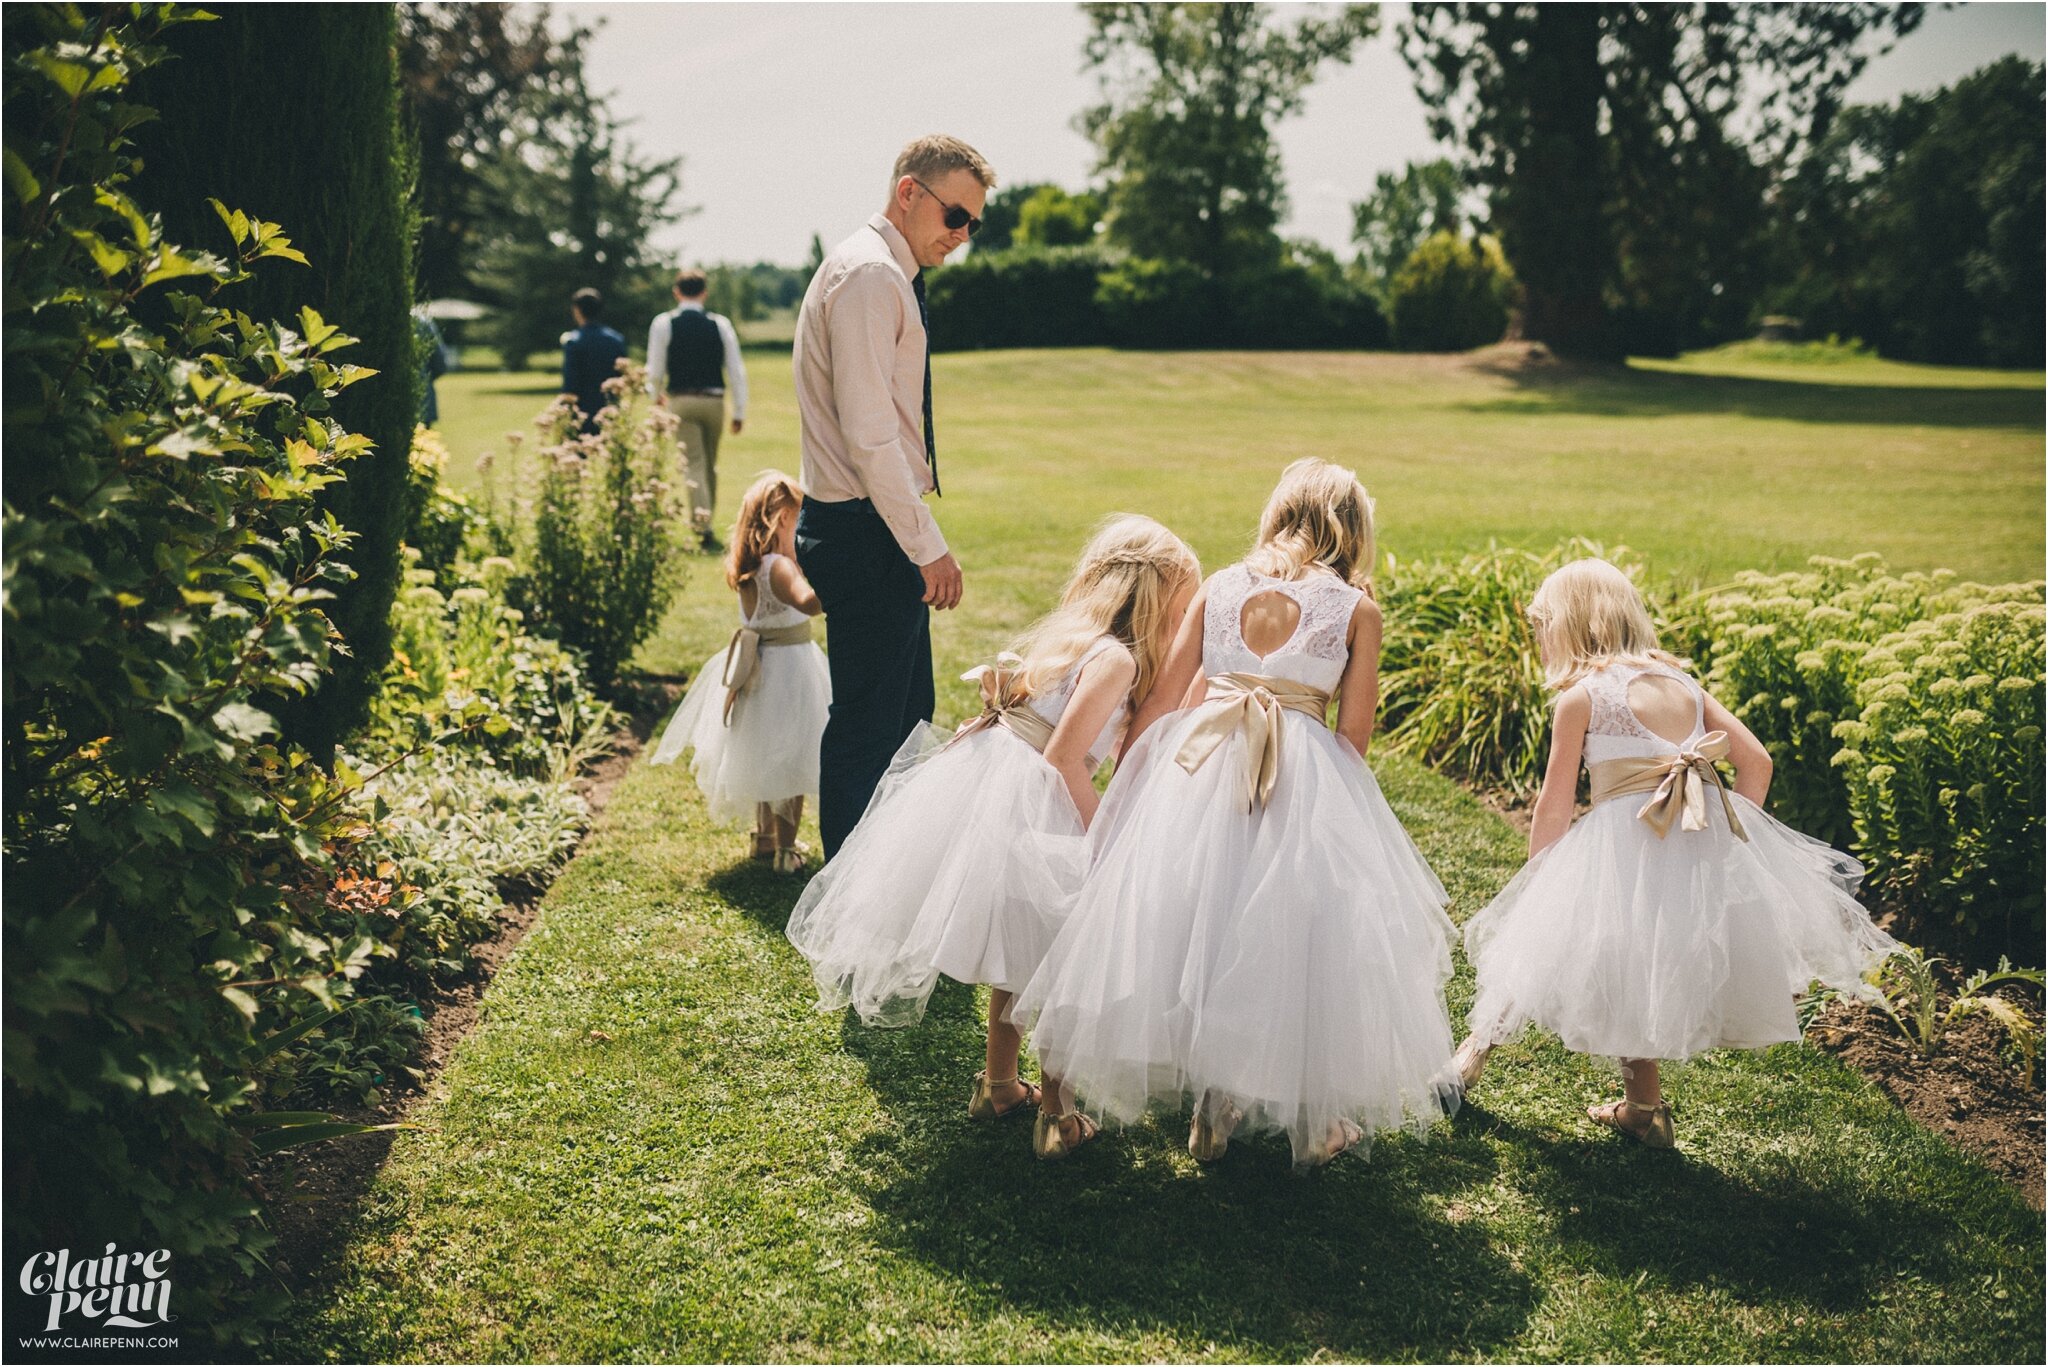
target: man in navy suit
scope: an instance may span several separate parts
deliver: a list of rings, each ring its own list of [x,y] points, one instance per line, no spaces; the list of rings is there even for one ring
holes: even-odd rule
[[[601,385],[618,375],[617,362],[627,354],[626,342],[619,332],[601,322],[604,304],[600,291],[587,287],[575,293],[570,304],[577,327],[563,338],[563,392],[573,395],[583,418],[583,432],[596,432],[595,414],[608,402]]]

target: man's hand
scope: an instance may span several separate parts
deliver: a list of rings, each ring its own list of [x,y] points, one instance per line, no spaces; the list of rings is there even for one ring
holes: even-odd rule
[[[730,427],[730,431],[732,435],[738,435],[742,432],[744,424],[744,420],[736,417],[731,420]]]
[[[963,592],[963,576],[961,568],[954,556],[949,552],[939,559],[920,567],[926,586],[922,601],[935,610],[947,610],[959,605]]]

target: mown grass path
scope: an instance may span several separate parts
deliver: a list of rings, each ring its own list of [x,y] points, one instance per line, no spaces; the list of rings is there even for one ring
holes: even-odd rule
[[[2042,1221],[2007,1187],[1822,1054],[1793,1046],[1673,1069],[1683,1150],[1655,1155],[1596,1130],[1579,1111],[1610,1088],[1600,1069],[1533,1038],[1500,1054],[1471,1107],[1426,1139],[1395,1139],[1310,1177],[1291,1176],[1281,1145],[1240,1144],[1217,1170],[1196,1168],[1173,1118],[1115,1134],[1066,1166],[1033,1161],[1026,1122],[972,1123],[963,1103],[980,1054],[980,1008],[972,991],[943,986],[922,1028],[884,1034],[814,1012],[805,970],[780,934],[798,885],[741,860],[742,836],[708,824],[685,774],[643,767],[624,780],[600,828],[549,895],[540,923],[490,990],[484,1016],[415,1118],[431,1128],[401,1137],[326,1285],[311,1294],[279,1356],[351,1359],[781,1360],[1296,1359],[2038,1360],[2042,1344]],[[1397,759],[1377,766],[1400,813],[1468,915],[1518,863],[1519,837],[1454,786]]]
[[[1032,1161],[1026,1121],[971,1123],[964,1102],[982,1050],[977,994],[943,985],[920,1029],[881,1034],[815,1012],[805,969],[780,934],[799,884],[744,861],[744,834],[709,824],[685,771],[636,768],[486,998],[482,1019],[400,1138],[337,1257],[275,1355],[319,1359],[1252,1359],[2040,1360],[2044,1224],[2013,1191],[1821,1053],[1797,1047],[1719,1056],[1670,1071],[1682,1151],[1654,1155],[1594,1129],[1580,1107],[1612,1092],[1600,1068],[1533,1038],[1500,1053],[1470,1107],[1425,1139],[1397,1139],[1303,1179],[1276,1144],[1243,1143],[1214,1171],[1192,1164],[1175,1118],[1112,1135],[1065,1166]],[[1240,549],[1278,466],[1305,451],[1356,461],[1379,497],[1386,544],[1406,555],[1584,533],[1632,544],[1675,572],[1788,567],[1814,551],[1886,550],[1900,565],[2010,578],[2040,572],[2041,380],[1858,363],[1801,371],[1504,373],[1440,358],[996,353],[939,358],[948,495],[940,514],[967,567],[968,603],[936,626],[943,722],[971,706],[955,676],[1047,606],[1089,525],[1112,509],[1148,510],[1185,533],[1216,569]],[[1375,756],[1384,787],[1467,917],[1520,864],[1522,839],[1456,787],[1397,757]],[[728,508],[752,469],[797,466],[785,360],[755,354],[755,420],[723,453],[721,493]],[[443,390],[457,466],[544,403],[550,382],[478,375]],[[726,639],[733,605],[702,560],[641,664],[654,671],[693,669]]]

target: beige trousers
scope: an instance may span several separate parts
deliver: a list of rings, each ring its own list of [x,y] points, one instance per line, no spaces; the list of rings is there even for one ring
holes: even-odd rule
[[[672,395],[669,406],[679,420],[678,439],[687,476],[691,483],[689,498],[693,513],[693,526],[700,531],[710,530],[716,502],[716,462],[720,436],[725,420],[725,399],[720,396],[694,395]]]

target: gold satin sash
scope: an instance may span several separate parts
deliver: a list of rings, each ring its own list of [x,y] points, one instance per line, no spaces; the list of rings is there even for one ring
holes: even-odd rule
[[[1663,839],[1675,823],[1688,831],[1706,830],[1706,787],[1714,786],[1731,831],[1740,839],[1748,839],[1715,761],[1725,758],[1730,748],[1726,733],[1718,730],[1707,733],[1696,746],[1670,756],[1618,758],[1588,765],[1592,801],[1595,805],[1609,798],[1644,792],[1653,794],[1636,814]]]
[[[1176,756],[1176,762],[1190,775],[1197,771],[1231,735],[1242,733],[1246,739],[1249,777],[1246,809],[1266,804],[1275,785],[1282,747],[1281,709],[1292,710],[1323,724],[1332,694],[1283,678],[1234,671],[1209,679],[1207,699],[1197,708],[1198,718]]]
[[[760,649],[765,646],[778,646],[806,643],[812,639],[812,623],[808,620],[780,628],[757,629],[743,626],[735,631],[730,641],[721,682],[725,689],[723,724],[729,727],[734,706],[741,695],[750,690],[757,676]]]
[[[994,664],[978,666],[959,676],[965,681],[978,683],[984,702],[983,711],[956,730],[948,746],[991,726],[1000,725],[1043,754],[1054,734],[1054,726],[1027,706],[1028,696],[1023,690],[1023,660],[1015,652],[1000,653]]]

